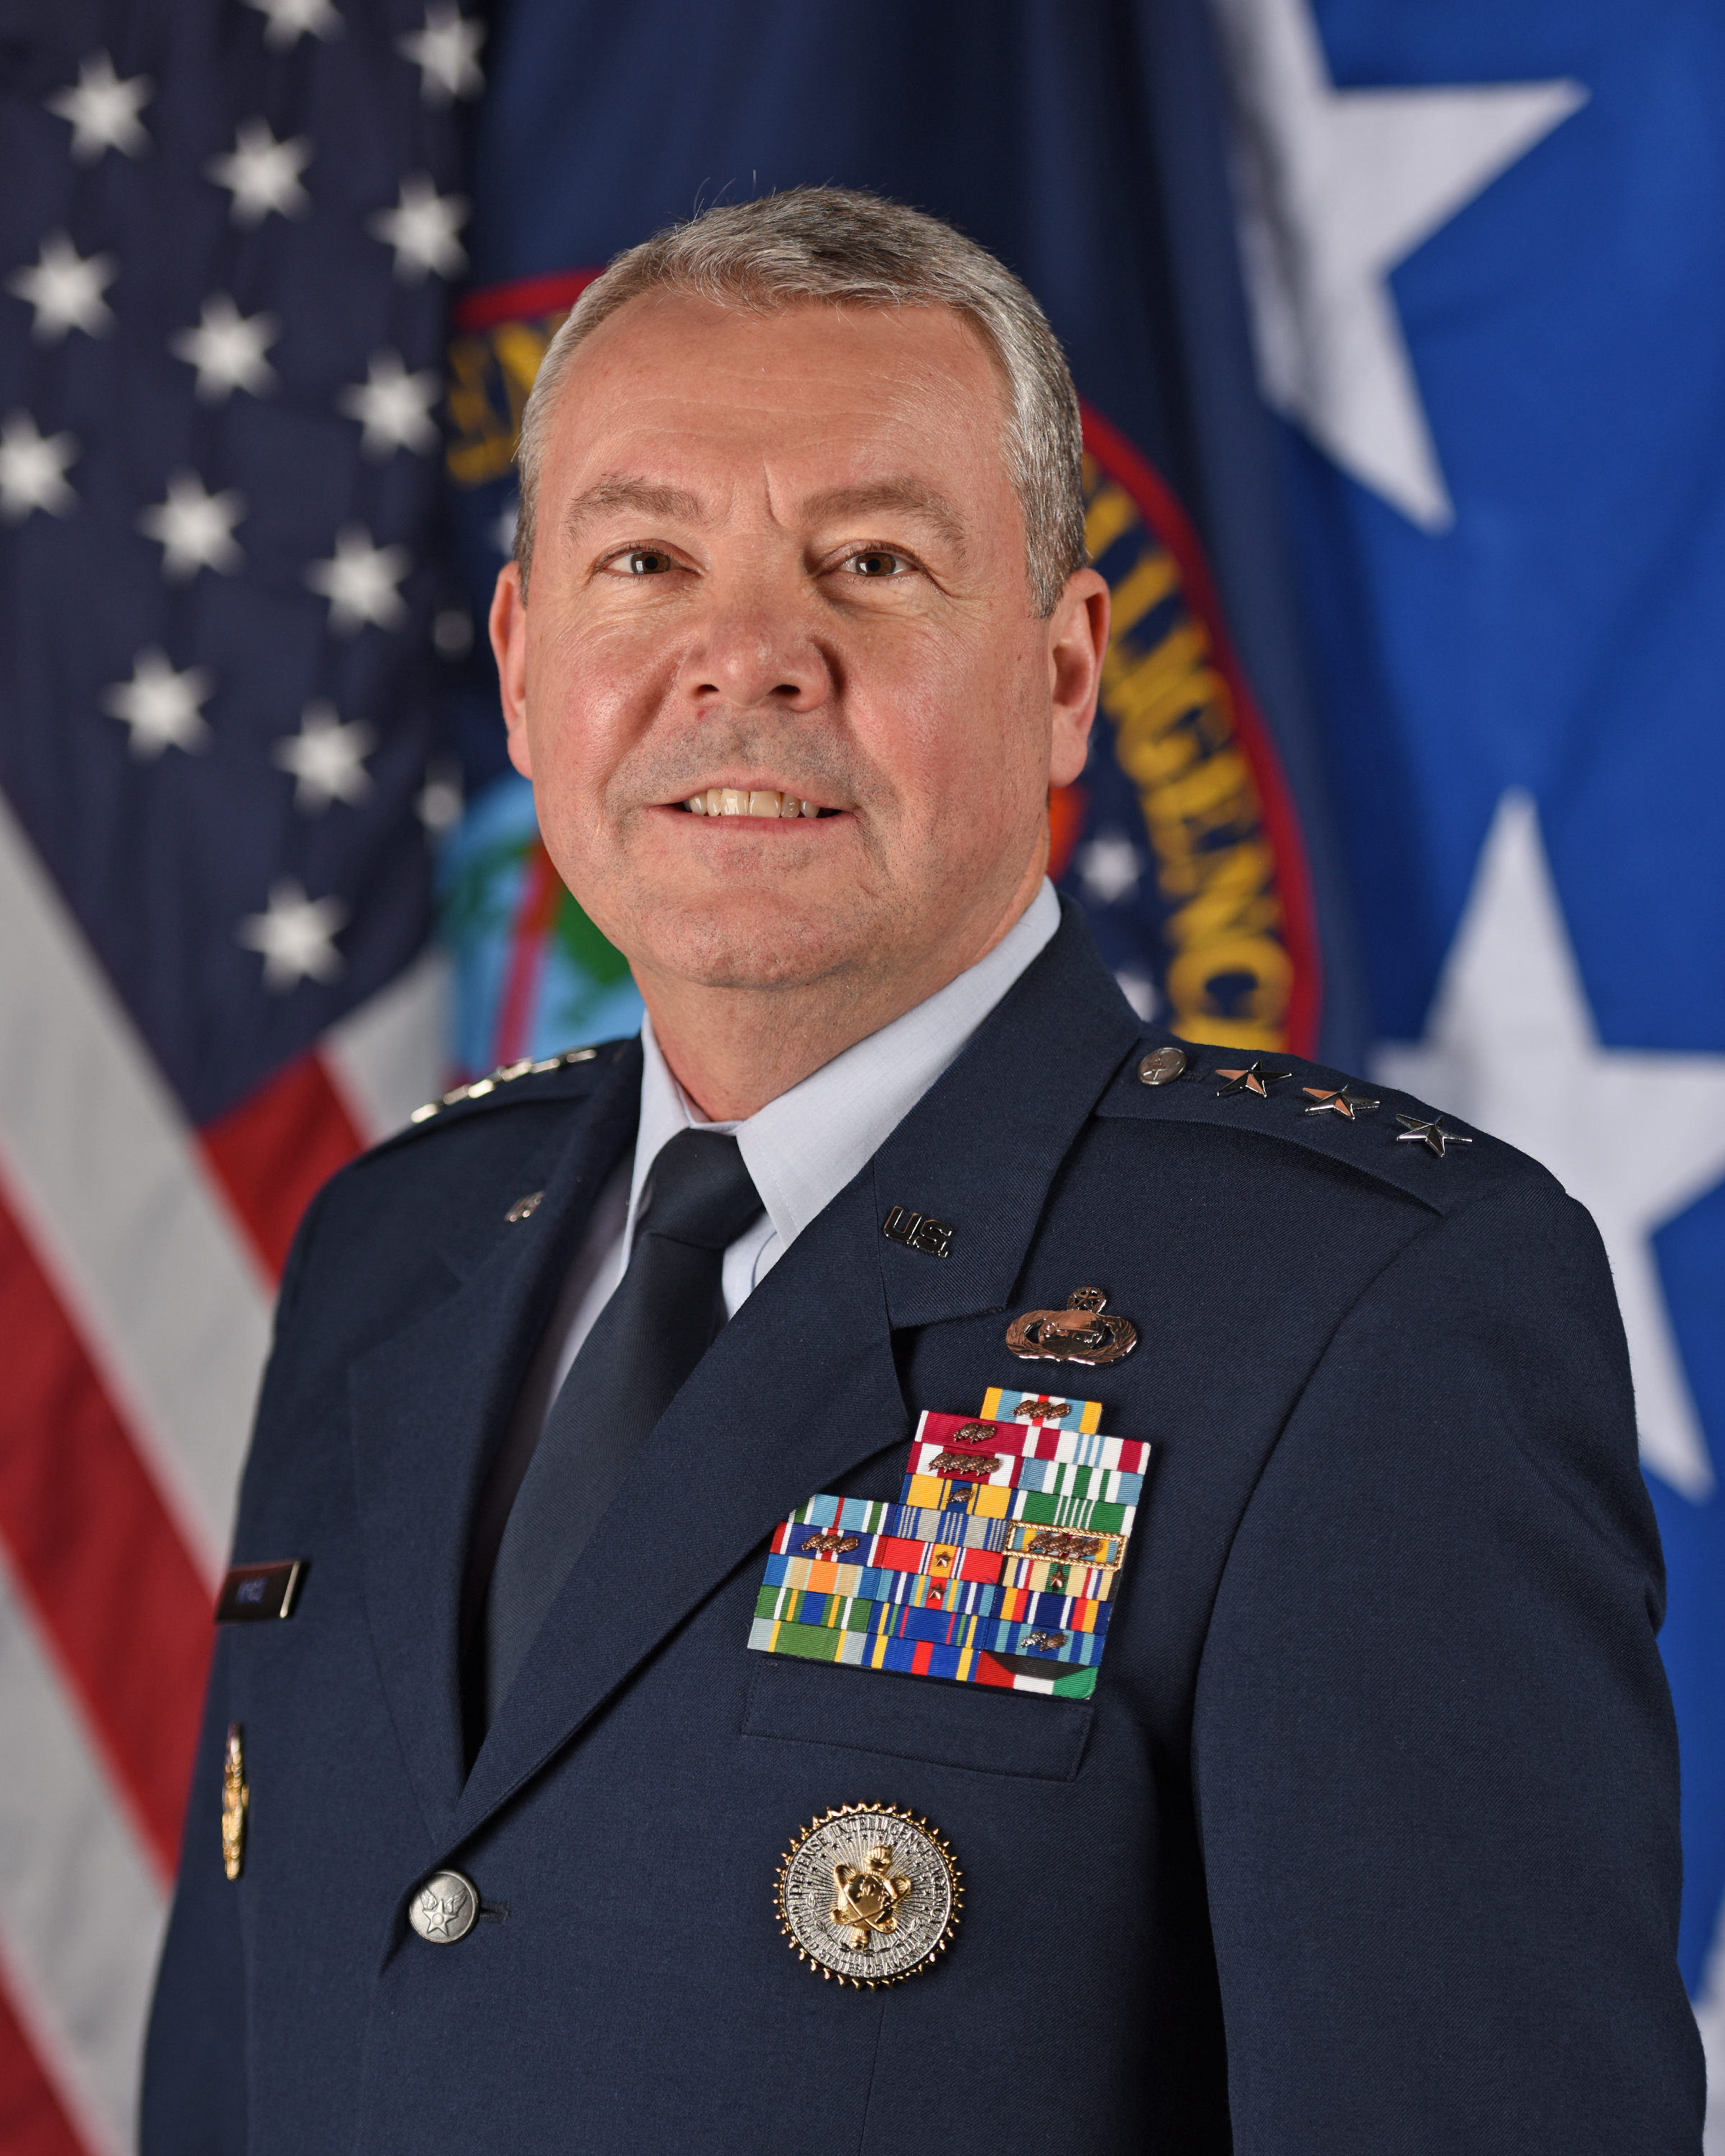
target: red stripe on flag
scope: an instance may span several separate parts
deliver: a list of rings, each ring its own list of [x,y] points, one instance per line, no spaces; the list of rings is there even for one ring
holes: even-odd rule
[[[212,1638],[210,1604],[197,1572],[87,1354],[13,1214],[0,1203],[0,1334],[8,1343],[6,1383],[0,1389],[0,1530],[27,1596],[165,1878],[175,1866]]]
[[[509,967],[499,1014],[494,1055],[499,1067],[514,1062],[529,1052],[545,949],[563,896],[563,886],[542,840],[535,839],[524,860],[522,883],[510,937]]]
[[[0,1987],[0,2148],[9,2156],[88,2156],[86,2146],[76,2133],[18,2020],[3,1987]]]
[[[305,1207],[327,1178],[365,1147],[320,1055],[311,1050],[287,1064],[241,1102],[198,1132],[204,1152],[271,1277],[279,1277]]]
[[[508,321],[522,321],[568,310],[588,285],[602,273],[597,267],[526,278],[501,285],[468,292],[457,298],[451,311],[454,326],[459,331],[480,331]]]

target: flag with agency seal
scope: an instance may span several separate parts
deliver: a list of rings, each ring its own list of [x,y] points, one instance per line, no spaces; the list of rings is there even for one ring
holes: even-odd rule
[[[1725,738],[1717,722],[1719,621],[1725,616],[1724,191],[1717,115],[1725,97],[1725,19],[1707,0],[1664,0],[1630,14],[1600,0],[1461,0],[1438,10],[1380,1],[1222,0],[1246,262],[1264,392],[1281,413],[1306,601],[1385,1077],[1534,1154],[1594,1216],[1610,1261],[1628,1340],[1644,1466],[1666,1547],[1668,1602],[1661,1642],[1676,1707],[1683,1777],[1684,1900],[1678,1950],[1710,2056],[1709,2151],[1725,2151],[1725,878],[1720,875]]]
[[[1115,596],[1116,624],[1088,767],[1051,800],[1051,874],[1087,911],[1101,949],[1134,1005],[1192,1038],[1358,1061],[1364,1036],[1299,642],[1271,429],[1254,384],[1224,169],[1220,79],[1203,0],[1117,0],[1073,13],[1028,1],[928,10],[884,0],[867,24],[773,0],[739,14],[670,4],[638,18],[590,4],[521,0],[500,26],[474,163],[473,283],[457,303],[449,356],[450,476],[459,549],[477,611],[514,543],[516,429],[544,347],[582,289],[614,254],[706,203],[815,182],[861,186],[944,215],[999,253],[1034,290],[1065,345],[1085,404],[1087,542]],[[633,1008],[626,973],[554,875],[533,823],[528,789],[507,768],[489,656],[475,647],[461,673],[461,740],[475,816],[503,844],[459,841],[450,864],[447,917],[462,974],[461,1055],[475,1070],[621,1024]]]
[[[441,0],[258,0],[234,8],[94,4],[9,11],[0,86],[0,2143],[26,2156],[116,2156],[133,2144],[142,2029],[174,1867],[222,1566],[277,1279],[303,1204],[323,1178],[435,1089],[444,1065],[437,968],[422,963],[430,915],[431,831],[459,807],[441,754],[433,620],[449,591],[437,563],[446,284],[464,268],[459,112],[479,87],[480,23]]]

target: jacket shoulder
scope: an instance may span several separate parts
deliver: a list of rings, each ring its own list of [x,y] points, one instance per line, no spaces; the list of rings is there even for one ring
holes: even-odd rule
[[[1182,1127],[1200,1143],[1211,1136],[1226,1145],[1240,1138],[1286,1150],[1291,1165],[1304,1158],[1317,1170],[1332,1163],[1443,1214],[1496,1188],[1517,1182],[1559,1188],[1548,1171],[1533,1159],[1453,1116],[1392,1087],[1285,1054],[1189,1042],[1160,1029],[1147,1028],[1096,1105],[1099,1119]]]

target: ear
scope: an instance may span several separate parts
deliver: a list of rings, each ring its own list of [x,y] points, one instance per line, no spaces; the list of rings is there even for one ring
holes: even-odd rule
[[[511,760],[522,776],[531,777],[526,702],[527,612],[517,565],[511,561],[498,574],[489,615],[489,632],[497,668]]]
[[[1055,788],[1073,783],[1084,769],[1108,641],[1111,596],[1106,580],[1095,570],[1087,568],[1073,572],[1048,623],[1050,679],[1052,712],[1050,782]]]

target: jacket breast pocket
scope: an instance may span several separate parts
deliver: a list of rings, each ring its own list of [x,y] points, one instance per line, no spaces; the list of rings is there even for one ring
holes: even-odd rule
[[[761,1655],[748,1693],[742,1729],[746,1737],[828,1746],[993,1774],[1052,1781],[1070,1781],[1078,1772],[1093,1714],[1091,1703],[1002,1691],[972,1686]]]

